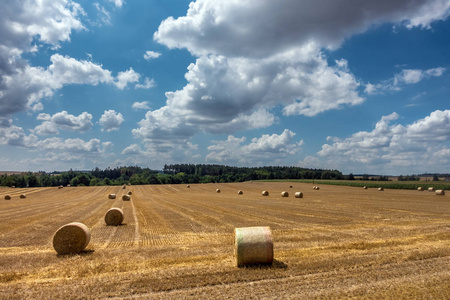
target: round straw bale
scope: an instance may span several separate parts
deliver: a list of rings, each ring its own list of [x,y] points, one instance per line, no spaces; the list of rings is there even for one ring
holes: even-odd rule
[[[128,191],[127,195],[128,193],[128,195],[132,195],[132,191]]]
[[[186,188],[190,188],[190,185],[187,185]]]
[[[21,194],[19,197],[23,199],[27,197],[26,196],[25,194]]]
[[[424,191],[424,188],[422,187],[418,187],[417,190],[420,191]]]
[[[301,192],[296,192],[295,194],[295,198],[303,198],[303,193]]]
[[[437,195],[445,195],[445,191],[443,190],[436,190],[435,193]]]
[[[4,198],[6,200],[11,200],[11,196],[9,195],[5,195]]]
[[[58,189],[62,189],[63,187],[61,184],[59,187],[58,185]]]
[[[121,225],[124,219],[124,214],[122,209],[118,208],[110,208],[105,215],[105,221],[106,225],[115,226]]]
[[[428,190],[430,192],[434,192],[435,190],[435,188],[433,187],[429,187]]]
[[[290,184],[290,188],[293,188],[292,184],[291,186]]]
[[[91,235],[90,230],[87,226],[78,222],[74,222],[64,225],[57,230],[53,237],[53,246],[58,254],[73,254],[81,252],[86,248],[89,243]]]
[[[11,188],[15,188],[15,186],[11,186]]]
[[[109,194],[108,198],[111,199],[116,199],[116,194]]]
[[[366,186],[364,186],[363,189],[368,189],[368,187]]]
[[[242,189],[241,191],[240,189],[238,192],[238,195],[242,195],[243,193]]]
[[[122,185],[124,186],[121,188],[126,189],[126,185]]]
[[[130,195],[125,194],[122,196],[122,200],[125,201],[130,201],[131,199]]]
[[[319,190],[320,189],[319,186],[316,186],[316,190]]]
[[[262,196],[268,196],[269,194],[269,192],[267,191],[262,191]]]
[[[238,267],[250,264],[272,264],[273,260],[273,241],[270,227],[247,227],[243,228],[235,228],[235,238],[234,251]]]
[[[289,193],[285,191],[283,191],[282,193],[281,191],[281,196],[284,197],[289,197]]]
[[[313,186],[314,191],[316,188],[316,186]]]
[[[216,193],[220,193],[221,192],[220,189],[216,189]]]
[[[384,191],[384,188],[382,187],[380,187],[379,186],[378,191]]]

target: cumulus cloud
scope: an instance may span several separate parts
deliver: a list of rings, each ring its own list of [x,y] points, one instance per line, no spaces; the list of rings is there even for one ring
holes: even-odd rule
[[[135,85],[135,89],[140,89],[138,88],[145,89],[149,89],[156,86],[156,84],[154,80],[153,79],[145,78],[144,82],[143,84],[139,84],[139,83]]]
[[[143,109],[141,110],[146,110],[150,109],[150,106],[148,105],[148,101],[145,101],[141,102],[134,102],[132,106],[133,109],[138,110]]]
[[[32,134],[28,135],[24,132],[23,128],[17,126],[11,125],[6,126],[8,127],[0,126],[0,145],[9,145],[22,147],[27,148],[33,147],[33,146],[38,139],[36,135]]]
[[[238,138],[231,135],[224,141],[215,141],[215,143],[207,148],[211,152],[206,156],[206,160],[212,163],[216,163],[247,166],[248,165],[284,164],[283,159],[288,156],[296,154],[301,148],[303,141],[295,142],[294,139],[295,133],[287,129],[285,129],[282,134],[263,135],[259,138],[253,138],[249,144],[242,144],[246,141],[245,137]]]
[[[269,0],[255,1],[243,1],[235,0],[218,2],[214,0],[198,0],[189,4],[189,9],[186,15],[175,19],[171,16],[162,22],[154,36],[155,40],[171,48],[186,48],[192,53],[199,56],[213,53],[229,56],[261,57],[273,55],[308,43],[313,40],[322,46],[332,49],[337,47],[347,38],[354,34],[363,32],[373,25],[385,22],[401,23],[411,27],[429,27],[432,22],[447,18],[450,12],[450,2],[446,0],[406,0],[384,1],[373,0],[365,1],[341,0],[319,0],[314,2],[291,0],[273,1]]]
[[[134,155],[141,154],[142,151],[139,145],[135,144],[133,144],[122,150],[121,154],[128,155]]]
[[[139,81],[140,75],[131,68],[128,70],[123,72],[119,72],[115,84],[119,89],[124,89],[128,84],[129,83],[134,83]]]
[[[161,53],[153,51],[145,51],[147,52],[143,55],[144,59],[149,60],[159,58],[157,57],[161,56]]]
[[[37,98],[49,95],[51,88],[45,89],[40,85],[47,79],[44,73],[39,82],[35,82],[36,75],[41,74],[42,69],[29,67],[28,62],[20,57],[24,53],[37,51],[36,43],[43,43],[49,45],[53,48],[58,48],[61,41],[69,41],[72,30],[81,30],[85,29],[78,17],[86,14],[80,5],[72,1],[64,0],[46,1],[30,1],[20,0],[18,1],[3,1],[0,13],[0,57],[0,119],[7,119],[14,113],[32,108],[36,110],[40,108],[38,103],[35,103]]]
[[[381,93],[387,91],[398,91],[402,89],[405,85],[415,84],[420,82],[420,81],[434,77],[440,77],[446,70],[446,68],[440,67],[425,70],[417,69],[403,69],[400,73],[396,74],[393,78],[389,79],[377,84],[367,84],[365,88],[365,92],[370,95]]]
[[[419,170],[427,171],[426,168],[444,172],[444,168],[450,163],[450,149],[448,145],[450,138],[450,110],[441,111],[437,110],[426,117],[408,125],[390,124],[399,118],[399,114],[395,113],[382,117],[373,130],[369,132],[363,131],[355,133],[346,138],[329,137],[330,144],[324,144],[318,154],[323,159],[325,163],[341,170],[362,171],[358,169],[361,164],[374,170],[383,170],[395,175],[412,167]],[[370,169],[365,171],[370,173]]]
[[[126,1],[120,0],[108,0],[113,3],[114,3],[116,7],[121,8],[122,6],[125,2]]]
[[[119,129],[124,120],[124,119],[121,113],[118,113],[114,110],[107,110],[109,111],[104,111],[104,113],[101,117],[99,121],[99,124],[103,127],[101,131],[105,131],[109,132],[111,131],[118,130]]]
[[[42,113],[37,116],[37,120],[43,121],[42,123],[34,128],[33,133],[40,135],[57,134],[59,133],[59,130],[78,131],[82,132],[91,129],[92,125],[92,115],[86,112],[81,113],[78,117],[67,113],[67,111],[63,111],[57,113],[52,116],[48,114]]]

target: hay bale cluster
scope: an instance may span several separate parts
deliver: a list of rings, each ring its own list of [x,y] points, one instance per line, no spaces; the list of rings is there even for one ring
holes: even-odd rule
[[[234,250],[236,261],[238,267],[251,264],[273,264],[273,241],[270,227],[245,227],[243,228],[235,228],[235,237]]]
[[[53,237],[53,246],[57,253],[61,255],[68,254],[74,254],[82,252],[86,248],[89,243],[91,236],[90,230],[87,226],[82,223],[74,222],[64,225],[57,230]]]
[[[111,226],[116,226],[121,225],[124,219],[124,214],[122,209],[118,208],[110,208],[105,215],[105,221],[106,225]]]

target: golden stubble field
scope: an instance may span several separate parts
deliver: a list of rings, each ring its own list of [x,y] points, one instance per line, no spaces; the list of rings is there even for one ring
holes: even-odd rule
[[[214,184],[162,185],[115,187],[78,187],[14,189],[0,188],[0,299],[101,299],[105,298],[166,299],[232,298],[237,299],[336,299],[345,298],[390,299],[450,299],[450,195],[438,196],[428,191],[363,189],[359,188],[321,185],[319,190],[313,190],[313,184],[281,182],[248,182],[244,183]],[[235,266],[233,239],[234,227],[271,226],[274,243],[274,262],[271,267],[261,266],[239,268]],[[74,221],[82,222],[91,229],[91,241],[85,252],[79,255],[58,256],[52,246],[52,236],[59,227]],[[111,206],[124,209],[125,224],[117,227],[104,225],[104,215]],[[121,201],[121,195],[129,191],[133,193],[131,201]],[[295,191],[303,191],[304,199],[293,198]],[[280,196],[281,191],[288,191],[290,195],[287,199]],[[261,196],[262,189],[271,192],[268,197]],[[116,199],[107,199],[110,193],[118,194]],[[27,199],[18,199],[21,193],[26,193]],[[12,195],[12,200],[3,200],[6,194]],[[238,195],[237,190],[244,190],[244,195]]]

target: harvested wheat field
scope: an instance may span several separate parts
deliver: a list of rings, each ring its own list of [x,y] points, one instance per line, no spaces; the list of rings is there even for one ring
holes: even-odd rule
[[[313,184],[285,182],[248,182],[224,184],[191,184],[188,190],[185,185],[153,185],[141,186],[44,188],[12,189],[0,188],[0,299],[119,299],[123,298],[146,299],[197,299],[201,298],[270,299],[336,299],[340,298],[377,299],[450,299],[450,196],[407,190],[386,189],[382,194],[375,188],[363,189],[356,187],[329,186],[322,184],[319,191],[313,190]],[[234,253],[234,231],[236,227],[270,226],[273,242],[273,265],[256,265],[237,268]],[[74,255],[58,255],[52,245],[52,238],[58,228],[72,222],[81,222],[90,228],[90,242],[82,253]],[[107,226],[104,219],[106,211],[115,206],[123,210],[124,220],[121,226]],[[130,201],[122,201],[121,197],[131,191],[133,195]],[[281,192],[290,189],[290,197],[282,197]],[[295,192],[303,192],[303,198],[295,198]],[[108,194],[117,194],[117,199],[108,199]],[[12,196],[12,200],[3,200],[6,193]],[[267,196],[262,196],[263,189],[271,193]],[[19,198],[20,194],[27,194],[25,199]]]

